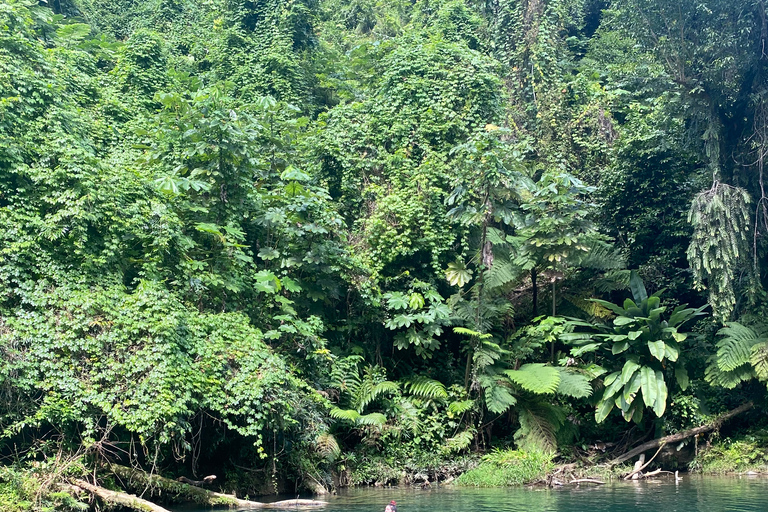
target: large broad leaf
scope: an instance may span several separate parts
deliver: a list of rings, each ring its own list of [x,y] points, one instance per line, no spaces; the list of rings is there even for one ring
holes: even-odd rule
[[[563,368],[559,368],[560,374],[560,382],[556,391],[560,394],[577,398],[584,398],[589,397],[592,393],[592,388],[590,383],[590,379],[586,376],[569,369]]]
[[[641,381],[641,385],[644,403],[648,407],[653,407],[656,401],[658,395],[656,377],[655,371],[649,367],[645,366],[640,369]]]
[[[595,418],[597,423],[600,423],[605,420],[605,419],[613,408],[614,406],[614,400],[603,400],[598,406],[596,410]]]
[[[604,300],[596,299],[590,299],[591,301],[596,303],[612,311],[618,315],[625,315],[626,311],[621,307],[613,303]]]
[[[621,374],[621,384],[626,385],[635,374],[640,367],[640,365],[635,361],[630,359],[626,361],[623,367]]]
[[[644,285],[642,280],[639,276],[636,271],[631,271],[630,276],[630,288],[636,303],[640,303],[648,298],[647,292]]]
[[[619,354],[627,350],[630,346],[628,341],[622,341],[613,344],[611,350],[613,355]]]
[[[647,344],[651,355],[662,362],[665,356],[666,345],[663,340],[657,340],[653,341],[648,341]]]
[[[557,368],[539,363],[532,363],[521,366],[519,370],[507,370],[505,373],[511,380],[526,390],[538,394],[555,393],[559,384],[561,375]]]
[[[625,401],[630,404],[633,402],[639,389],[641,385],[641,372],[638,371],[634,373],[629,381],[625,384],[622,395]]]
[[[667,395],[667,387],[663,374],[659,369],[655,373],[657,395],[653,410],[657,417],[663,416],[666,407]]]
[[[679,354],[679,347],[677,342],[671,340],[665,344],[665,357],[670,361],[674,362],[678,360]]]
[[[445,272],[447,279],[451,285],[462,287],[470,281],[472,276],[472,271],[466,267],[464,263],[460,261],[456,261],[448,264],[448,267]]]
[[[680,365],[675,368],[675,376],[678,384],[683,391],[687,389],[689,385],[689,378],[687,370],[684,366]]]

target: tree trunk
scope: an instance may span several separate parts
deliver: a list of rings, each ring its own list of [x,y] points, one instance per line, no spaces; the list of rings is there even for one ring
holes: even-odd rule
[[[537,275],[537,271],[534,267],[530,272],[531,276],[533,296],[533,315],[534,317],[538,316],[538,298]]]
[[[113,464],[108,467],[117,477],[129,484],[150,489],[150,493],[154,490],[172,496],[175,501],[190,502],[208,506],[226,505],[232,507],[258,509],[280,509],[302,507],[321,507],[327,505],[327,502],[304,499],[293,499],[267,503],[244,500],[240,499],[235,496],[215,492],[186,484],[156,475],[150,475],[142,471],[127,467]]]
[[[713,430],[717,428],[725,421],[735,416],[752,408],[754,404],[751,401],[722,415],[710,423],[674,434],[649,441],[608,462],[609,465],[616,465],[634,457],[650,449],[659,447],[662,444],[681,441],[697,434]]]
[[[136,496],[121,492],[111,490],[98,486],[93,485],[83,480],[75,479],[72,483],[70,490],[83,490],[97,497],[109,505],[122,507],[142,512],[171,512],[166,509]]]

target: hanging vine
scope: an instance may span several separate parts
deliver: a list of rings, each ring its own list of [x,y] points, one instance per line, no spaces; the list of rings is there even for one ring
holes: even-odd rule
[[[687,218],[694,230],[687,254],[694,276],[694,286],[699,290],[709,289],[709,301],[715,317],[722,321],[728,320],[736,305],[736,289],[739,283],[746,283],[747,287],[754,286],[756,282],[754,268],[741,263],[750,255],[749,231],[751,224],[749,204],[752,200],[746,190],[721,183],[715,179],[712,188],[697,195],[693,201]]]

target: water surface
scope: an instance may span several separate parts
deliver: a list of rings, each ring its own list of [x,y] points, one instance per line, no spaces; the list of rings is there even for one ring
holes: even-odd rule
[[[382,512],[391,498],[398,502],[398,512],[628,512],[768,512],[768,477],[686,477],[676,484],[673,478],[644,482],[617,482],[597,487],[584,485],[580,487],[567,486],[553,489],[533,488],[489,489],[450,489],[444,488],[428,490],[390,488],[371,488],[346,490],[338,495],[324,498],[329,504],[323,512]],[[179,508],[179,512],[200,512],[211,509]]]

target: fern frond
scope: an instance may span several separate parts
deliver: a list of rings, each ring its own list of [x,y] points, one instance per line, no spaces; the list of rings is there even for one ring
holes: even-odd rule
[[[625,256],[619,251],[610,245],[599,241],[590,245],[587,252],[583,254],[576,264],[580,267],[585,268],[590,268],[600,270],[608,270],[625,269],[627,264]]]
[[[512,262],[505,258],[498,257],[494,261],[490,269],[485,272],[484,279],[485,284],[488,289],[492,289],[501,287],[515,280],[517,276],[515,271],[515,267]]]
[[[448,411],[457,416],[462,414],[471,409],[476,402],[473,400],[466,400],[462,401],[457,401],[450,403],[448,407]]]
[[[409,391],[411,395],[426,399],[430,399],[447,398],[447,392],[445,386],[439,381],[425,377],[418,376],[404,382],[404,388]]]
[[[381,413],[371,413],[359,416],[356,423],[363,425],[371,425],[380,426],[386,424],[386,416]]]
[[[474,429],[468,429],[447,440],[445,446],[443,447],[443,451],[449,453],[454,453],[459,452],[469,447],[475,436],[475,432]]]
[[[359,419],[360,415],[356,410],[350,410],[342,409],[335,407],[330,410],[329,414],[332,418],[354,422],[355,422]]]
[[[755,332],[750,328],[734,322],[719,330],[717,334],[722,338],[717,343],[717,364],[720,370],[725,371],[731,371],[745,364],[750,362],[751,351],[753,346],[760,341]]]
[[[731,371],[724,371],[720,369],[714,360],[714,356],[710,359],[710,363],[705,372],[705,380],[711,384],[728,389],[732,389],[742,382],[750,380],[756,376],[753,368],[749,365],[745,364]]]
[[[521,366],[519,370],[508,370],[504,373],[509,377],[509,379],[528,391],[538,394],[544,394],[553,393],[557,390],[561,377],[560,371],[556,368],[551,366],[547,366],[541,363],[530,363]]]
[[[337,458],[341,452],[338,442],[332,434],[325,432],[318,435],[314,443],[316,452],[328,461],[331,462]]]
[[[423,427],[423,422],[420,418],[419,412],[419,408],[407,399],[403,399],[398,403],[399,411],[397,419],[399,424],[403,425],[405,431],[411,435],[418,435],[421,431]]]
[[[517,403],[516,397],[512,395],[508,382],[503,379],[503,375],[495,374],[492,368],[487,368],[490,372],[478,375],[477,379],[479,384],[483,389],[486,408],[491,412],[497,414],[501,414]]]
[[[518,448],[527,451],[539,451],[547,453],[554,453],[557,448],[556,433],[565,420],[565,415],[561,408],[551,404],[539,403],[534,406],[520,407],[519,413],[520,429],[513,435]]]
[[[750,360],[758,379],[764,381],[768,380],[768,342],[764,342],[753,345]]]
[[[396,382],[388,381],[379,382],[374,384],[370,379],[365,379],[364,384],[360,388],[361,392],[357,396],[355,401],[358,411],[362,411],[365,407],[374,401],[383,394],[390,393],[395,393],[399,391],[399,386]]]
[[[590,383],[590,379],[586,376],[573,370],[563,368],[559,368],[560,374],[560,382],[557,388],[557,393],[576,398],[584,398],[589,397],[592,393],[592,387]]]

